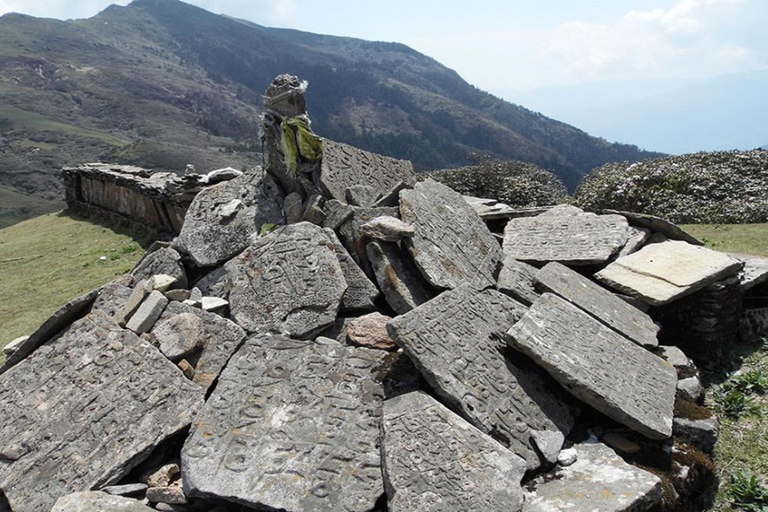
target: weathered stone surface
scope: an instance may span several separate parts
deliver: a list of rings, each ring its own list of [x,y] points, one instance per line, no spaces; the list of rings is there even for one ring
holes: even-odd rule
[[[399,206],[399,197],[400,191],[410,188],[412,188],[410,184],[401,180],[381,196],[373,205],[373,207],[395,207]]]
[[[732,253],[728,253],[729,256],[744,262],[744,266],[738,275],[740,284],[740,288],[742,292],[746,292],[760,284],[768,281],[768,259],[748,255]]]
[[[383,387],[373,379],[386,354],[380,351],[288,339],[278,336],[263,335],[249,338],[224,371],[215,390],[195,423],[193,433],[182,450],[182,474],[187,496],[220,496],[254,507],[269,507],[294,511],[366,511],[372,509],[383,488],[378,443]]]
[[[203,347],[204,341],[202,333],[203,327],[203,321],[196,315],[192,313],[182,313],[174,316],[157,325],[152,332],[153,337],[159,342],[159,348],[162,353],[172,361],[178,361],[199,349]]]
[[[350,186],[346,189],[345,196],[347,203],[354,206],[369,207],[374,204],[381,194],[381,190],[371,186],[358,184]]]
[[[229,259],[247,247],[249,235],[260,231],[263,224],[283,224],[283,199],[276,182],[260,168],[256,168],[235,179],[206,188],[196,196],[187,212],[177,243],[181,250],[187,253],[198,266],[214,266]]]
[[[146,297],[137,310],[131,317],[125,327],[140,335],[150,330],[162,314],[169,301],[161,292],[153,291]]]
[[[116,496],[134,496],[143,494],[148,487],[146,484],[140,483],[136,483],[132,484],[127,484],[103,487],[99,491]]]
[[[392,242],[396,242],[415,233],[414,227],[394,217],[384,216],[380,216],[360,226],[362,234],[368,237]]]
[[[369,186],[379,194],[384,194],[401,181],[410,182],[413,178],[413,167],[410,161],[399,160],[369,152],[344,144],[324,139],[320,183],[325,192],[327,197],[344,201],[346,197],[346,191],[348,187],[355,185]]]
[[[355,208],[341,201],[335,199],[326,201],[323,206],[323,211],[325,212],[326,216],[323,226],[334,230],[338,229],[343,224],[351,217]]]
[[[326,215],[322,209],[322,205],[324,201],[322,196],[318,194],[314,194],[308,198],[302,215],[302,220],[312,223],[319,226],[323,226],[326,218]]]
[[[500,246],[480,217],[463,199],[461,195],[442,184],[429,179],[415,185],[414,189],[401,191],[400,208],[402,220],[413,225],[416,233],[404,240],[417,266],[427,281],[434,286],[444,288],[455,288],[464,283],[470,283],[479,288],[494,285],[502,255]]]
[[[96,299],[99,290],[97,289],[89,292],[68,302],[61,307],[28,337],[12,354],[8,356],[5,363],[0,369],[0,376],[12,367],[28,356],[59,333],[63,329],[79,318],[83,316]]]
[[[357,317],[344,317],[338,316],[331,325],[320,333],[316,339],[322,337],[338,341],[343,344],[349,344],[349,340],[347,334],[347,326]]]
[[[497,336],[511,326],[525,313],[525,307],[495,290],[473,291],[467,285],[444,293],[404,315],[397,317],[389,323],[388,329],[395,342],[402,347],[429,383],[448,405],[482,431],[500,441],[526,460],[529,468],[537,468],[541,462],[534,446],[540,450],[545,460],[554,462],[573,421],[571,410],[555,392],[555,384],[535,370],[507,358],[504,341]],[[538,436],[538,443],[536,433],[547,433],[552,437]]]
[[[111,495],[107,493],[94,491],[80,492],[72,494],[59,498],[51,510],[51,512],[151,512],[153,509],[134,499]]]
[[[559,204],[547,209],[538,215],[539,218],[555,217],[572,216],[579,216],[585,214],[584,210],[572,205],[564,204]]]
[[[706,453],[711,453],[718,438],[719,434],[719,422],[714,415],[708,418],[698,419],[690,419],[679,417],[674,418],[673,431],[675,436],[687,443],[698,448]]]
[[[526,263],[514,259],[508,256],[504,256],[502,268],[500,272],[497,285],[497,289],[526,305],[530,305],[538,298],[540,294],[534,287],[533,279],[538,269]]]
[[[623,248],[619,251],[618,255],[619,257],[631,254],[640,250],[651,237],[651,231],[647,229],[630,226],[628,228],[628,238],[626,243]]]
[[[514,209],[509,206],[494,199],[480,198],[469,196],[463,196],[463,199],[477,212],[481,219],[485,221],[503,219],[509,219]]]
[[[545,293],[535,302],[522,319],[507,332],[507,340],[512,347],[529,356],[576,397],[615,420],[652,439],[667,439],[671,434],[677,377],[674,368],[657,356],[638,346],[574,305],[550,293]]]
[[[187,499],[182,488],[178,486],[165,486],[163,487],[150,487],[147,491],[146,496],[147,500],[153,503],[180,504],[187,504]]]
[[[333,322],[347,287],[342,270],[332,245],[323,229],[310,223],[303,222],[279,228],[261,239],[252,240],[252,245],[225,265],[232,287],[229,297],[232,316],[240,326],[249,331],[260,331],[287,332],[296,337],[308,336]]]
[[[20,348],[29,338],[29,336],[23,336],[16,338],[8,343],[3,347],[3,352],[5,356],[10,356]]]
[[[415,392],[384,401],[382,428],[382,453],[389,510],[393,512],[464,511],[478,510],[515,512],[521,510],[523,503],[523,493],[520,483],[526,469],[525,461],[512,453],[492,438],[484,434],[429,396],[420,392]]]
[[[739,334],[742,341],[746,343],[758,343],[768,331],[768,307],[766,308],[758,308],[745,311],[739,323]]]
[[[535,275],[534,284],[541,289],[555,294],[574,304],[637,344],[647,348],[652,348],[658,346],[657,336],[659,328],[649,316],[585,277],[557,262],[551,262]]]
[[[163,274],[154,275],[150,280],[153,291],[154,290],[164,293],[169,290],[177,283],[177,279],[175,277]]]
[[[367,247],[367,254],[376,280],[390,307],[398,314],[403,314],[432,298],[433,294],[426,284],[408,254],[403,251],[395,244],[384,242],[370,242]]]
[[[544,474],[533,480],[527,488],[525,504],[523,508],[523,512],[585,511],[596,512],[639,512],[651,509],[662,500],[662,484],[661,479],[651,473],[626,463],[609,448],[601,443],[576,445],[577,460],[572,466],[556,468],[554,475]]]
[[[684,397],[694,402],[697,402],[703,397],[704,389],[698,376],[693,376],[678,380],[677,387],[678,392]]]
[[[203,404],[203,392],[200,387],[186,380],[178,369],[156,349],[129,331],[123,329],[101,312],[95,312],[74,324],[62,335],[39,349],[28,358],[0,377],[0,436],[3,440],[0,458],[0,488],[16,512],[49,510],[57,498],[80,489],[96,488],[115,483],[164,439],[186,427]]]
[[[146,255],[137,265],[131,273],[136,280],[149,279],[153,276],[159,274],[166,274],[177,278],[177,287],[182,288],[187,288],[188,284],[186,272],[181,262],[181,256],[177,251],[171,248],[161,248]]]
[[[148,486],[153,487],[167,487],[175,477],[180,474],[181,469],[178,463],[172,462],[161,466],[161,467],[146,476],[145,480]]]
[[[164,345],[184,345],[184,341],[177,339],[185,336],[194,341],[196,348],[203,348],[195,366],[195,372],[193,380],[207,390],[214,381],[245,337],[245,331],[233,322],[215,314],[177,302],[172,302],[167,307],[151,334],[159,343],[162,351]],[[180,324],[197,327],[197,331],[193,333],[185,329],[173,329]],[[190,317],[195,317],[198,321],[192,321]]]
[[[373,276],[373,272],[366,251],[366,247],[370,239],[364,236],[361,230],[361,226],[375,218],[381,216],[399,216],[399,209],[395,207],[375,208],[371,208],[353,207],[352,214],[344,224],[339,228],[338,232],[340,239],[351,255],[367,275]]]
[[[682,378],[696,374],[696,368],[694,364],[681,349],[675,346],[666,346],[660,345],[658,348],[659,355],[672,365],[676,369],[679,378]]]
[[[284,200],[284,211],[286,224],[290,224],[300,222],[302,217],[304,208],[302,196],[296,192],[292,192],[286,196]]]
[[[323,229],[333,245],[334,250],[341,267],[347,287],[342,298],[341,311],[367,310],[375,308],[373,303],[379,294],[379,290],[365,274],[342,244],[332,229],[328,228]]]
[[[665,235],[668,239],[683,241],[693,245],[705,245],[701,241],[683,230],[674,224],[662,218],[647,214],[613,210],[602,210],[606,214],[614,214],[624,216],[628,220],[631,225],[647,229]]]
[[[136,283],[130,294],[121,307],[115,314],[115,320],[120,326],[124,327],[141,305],[152,290],[149,279],[142,279]]]
[[[190,290],[190,299],[200,301],[203,296],[217,297],[227,299],[231,288],[231,284],[226,270],[223,266],[215,269],[207,274],[195,284],[195,287]]]
[[[105,286],[100,289],[99,293],[94,302],[91,310],[99,310],[105,312],[108,316],[113,317],[122,309],[126,302],[133,292],[133,289],[119,282],[115,281]]]
[[[201,303],[201,307],[204,311],[213,312],[218,314],[222,314],[228,308],[229,304],[227,300],[217,297],[211,297],[203,296],[200,301]]]
[[[182,289],[175,289],[173,290],[169,290],[163,293],[170,301],[175,301],[182,302],[190,298],[190,291]]]
[[[387,332],[387,324],[392,318],[377,312],[374,312],[354,319],[350,321],[347,327],[347,335],[349,340],[354,344],[370,348],[382,350],[393,350],[398,348]]]
[[[503,246],[505,256],[536,264],[544,264],[551,261],[555,261],[570,265],[584,265],[604,263],[625,245],[628,235],[626,218],[615,215],[596,215],[589,213],[574,215],[543,215],[511,219],[506,227]]]
[[[661,243],[648,245],[636,253],[618,259],[596,274],[597,279],[617,290],[656,306],[666,304],[701,289],[714,282],[738,272],[744,264],[724,254],[705,248],[678,241],[669,241]]]

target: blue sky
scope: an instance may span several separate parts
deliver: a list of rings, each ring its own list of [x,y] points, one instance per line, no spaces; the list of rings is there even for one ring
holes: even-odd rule
[[[634,80],[652,78],[708,77],[743,71],[768,69],[768,0],[537,0],[496,0],[472,2],[452,0],[390,0],[386,1],[310,0],[188,0],[193,4],[214,12],[243,18],[263,25],[292,28],[314,32],[404,43],[454,69],[472,84],[492,93],[613,80]],[[0,14],[13,11],[59,19],[89,17],[112,3],[127,4],[126,0],[114,2],[107,0],[0,0]]]

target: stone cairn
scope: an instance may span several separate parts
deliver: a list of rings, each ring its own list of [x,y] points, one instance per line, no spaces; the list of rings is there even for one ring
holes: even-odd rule
[[[622,212],[586,213],[569,205],[520,212],[490,200],[467,198],[432,180],[415,183],[411,164],[324,139],[320,160],[281,153],[284,123],[265,118],[268,165],[201,190],[192,202],[178,237],[171,244],[155,243],[132,272],[65,305],[29,337],[15,343],[0,374],[0,511],[252,511],[407,511],[702,510],[701,496],[716,483],[709,454],[717,436],[718,422],[701,404],[702,390],[695,364],[678,347],[658,344],[668,330],[713,343],[739,330],[746,339],[765,328],[767,312],[756,297],[765,296],[768,261],[718,254],[662,219]],[[306,115],[302,89],[296,78],[282,76],[266,92],[271,115]],[[745,306],[740,326],[719,316],[714,302],[722,296]],[[679,319],[708,320],[706,327],[674,325]],[[492,233],[485,222],[506,223],[503,233]],[[297,173],[286,172],[291,157]]]

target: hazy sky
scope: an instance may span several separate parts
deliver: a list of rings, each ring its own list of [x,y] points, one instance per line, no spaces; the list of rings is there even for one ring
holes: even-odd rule
[[[389,0],[385,1],[313,0],[187,0],[208,10],[242,18],[267,26],[285,27],[314,32],[404,43],[436,59],[456,71],[472,84],[491,92],[600,81],[652,78],[707,77],[734,72],[768,68],[768,0],[488,0]],[[0,0],[0,13],[15,12],[62,19],[90,17],[111,3],[125,5],[129,1],[89,0]]]

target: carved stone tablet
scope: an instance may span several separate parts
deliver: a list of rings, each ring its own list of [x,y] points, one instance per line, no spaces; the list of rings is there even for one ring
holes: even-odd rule
[[[252,241],[252,245],[225,265],[232,288],[229,297],[232,316],[240,326],[249,331],[287,332],[296,337],[303,337],[321,329],[334,321],[347,285],[333,246],[322,228],[306,222],[282,227],[261,238]]]
[[[514,259],[505,255],[503,262],[502,268],[498,278],[497,289],[526,305],[531,305],[541,294],[534,288],[533,279],[538,269],[526,263]]]
[[[403,314],[432,298],[433,294],[415,266],[409,254],[393,243],[385,242],[372,242],[367,245],[367,255],[377,282],[390,306],[397,314]]]
[[[117,496],[113,496],[104,492],[78,492],[58,499],[55,504],[51,512],[151,512],[154,510],[148,506],[143,505],[142,502],[134,499]]]
[[[373,508],[383,489],[378,441],[383,389],[373,378],[386,357],[386,352],[344,346],[331,341],[326,344],[262,335],[248,339],[223,372],[215,390],[194,425],[192,434],[182,450],[182,473],[185,491],[188,496],[224,497],[250,506],[303,512],[367,511]]]
[[[485,510],[514,512],[522,509],[523,493],[520,483],[526,469],[525,461],[488,436],[484,434],[425,393],[414,392],[384,401],[382,426],[382,450],[385,483],[388,497],[388,510],[395,512],[423,512]]]
[[[642,248],[650,238],[652,234],[650,230],[633,226],[628,226],[628,237],[627,242],[621,250],[619,251],[618,256],[625,256],[636,252]]]
[[[72,492],[109,485],[116,482],[163,440],[189,425],[198,409],[203,406],[203,390],[189,380],[155,348],[129,331],[122,329],[102,312],[95,312],[74,324],[61,336],[48,343],[0,377],[0,437],[3,441],[0,450],[0,489],[7,497],[13,510],[18,512],[50,510],[57,498]]]
[[[639,345],[649,348],[658,346],[657,336],[659,328],[649,316],[585,277],[559,263],[553,262],[548,264],[535,276],[534,281],[541,289],[556,294],[579,307]]]
[[[411,182],[413,178],[413,167],[410,161],[396,159],[369,152],[344,144],[324,139],[320,183],[328,198],[346,201],[346,191],[348,187],[355,185],[364,185],[372,188],[380,195],[384,194],[401,181]]]
[[[228,260],[247,247],[249,235],[259,232],[263,224],[284,224],[282,196],[274,179],[258,168],[249,171],[238,178],[206,188],[196,195],[186,214],[178,241],[180,248],[187,253],[198,266],[212,266]]]
[[[495,285],[496,277],[502,254],[499,244],[475,211],[459,193],[442,184],[430,179],[415,185],[415,189],[402,191],[400,197],[400,210],[403,221],[412,224],[416,233],[404,241],[411,253],[418,268],[430,284],[443,288],[455,288],[464,283],[471,283],[478,288]]]
[[[505,342],[495,333],[502,333],[524,314],[525,307],[496,290],[471,291],[466,285],[444,293],[404,315],[395,318],[388,326],[391,336],[405,351],[425,378],[446,403],[479,429],[497,439],[526,460],[530,469],[538,467],[541,462],[533,446],[537,446],[547,460],[555,460],[564,439],[573,424],[571,411],[556,392],[557,385],[536,369],[505,358]]]
[[[373,309],[374,306],[373,302],[379,294],[379,290],[365,274],[342,244],[333,230],[325,227],[324,231],[333,245],[334,250],[339,261],[345,279],[348,286],[342,298],[341,311],[365,310]]]
[[[577,307],[561,298],[546,292],[538,299],[521,320],[508,331],[507,339],[511,346],[532,358],[576,397],[615,420],[652,439],[667,439],[671,434],[677,377],[675,369],[659,357],[638,346]]]
[[[535,264],[544,264],[550,261],[556,261],[571,265],[584,265],[604,263],[625,245],[628,235],[626,218],[616,215],[598,215],[587,213],[574,215],[553,215],[511,219],[506,227],[503,247],[505,256]]]

